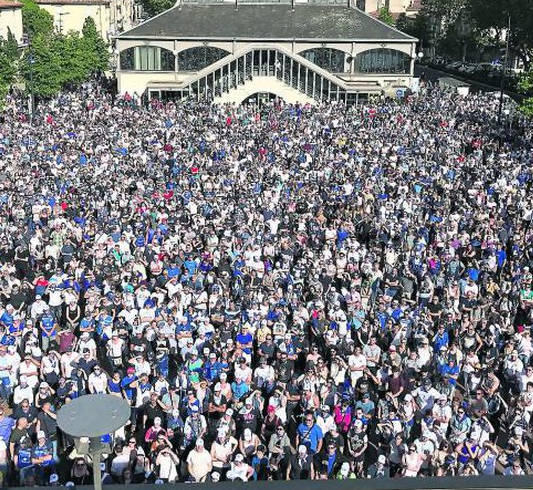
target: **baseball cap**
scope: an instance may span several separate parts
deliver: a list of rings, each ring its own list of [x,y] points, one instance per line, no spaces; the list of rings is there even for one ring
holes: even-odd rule
[[[380,455],[378,458],[378,463],[385,464],[386,462],[386,457],[384,455]]]
[[[239,453],[235,457],[235,461],[238,462],[242,462],[244,460],[243,455]]]
[[[46,437],[46,435],[44,431],[41,430],[37,432],[37,439],[45,439]]]
[[[49,482],[50,484],[54,484],[58,482],[59,481],[59,477],[56,473],[52,473],[49,478]]]

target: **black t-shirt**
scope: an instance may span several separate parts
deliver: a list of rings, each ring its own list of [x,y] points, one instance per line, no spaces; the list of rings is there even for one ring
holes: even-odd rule
[[[427,306],[429,312],[435,315],[442,311],[442,307],[438,302],[436,303],[430,302]]]
[[[46,435],[48,440],[52,440],[52,441],[56,440],[57,436],[57,424],[56,420],[51,417],[47,414],[43,412],[38,414],[38,419],[40,422],[40,430],[44,431]]]
[[[12,430],[10,437],[9,442],[15,444],[15,446],[19,446],[18,445],[24,436],[29,438],[29,433],[27,429],[20,429],[16,427]]]
[[[20,417],[24,417],[28,420],[28,424],[29,423],[33,422],[37,416],[38,415],[36,407],[30,406],[27,412],[23,411],[21,407],[19,406],[14,412],[12,417],[16,420],[20,418]]]
[[[157,404],[153,407],[149,402],[146,406],[145,404],[143,411],[145,416],[146,414],[147,418],[146,426],[150,426],[153,425],[153,420],[154,422],[155,417],[160,417],[162,421],[163,419],[164,421],[164,414],[162,408]]]
[[[288,359],[287,360],[279,362],[277,368],[279,382],[280,381],[284,383],[288,382],[292,375],[294,368],[294,362]]]
[[[272,359],[274,357],[274,353],[276,348],[275,344],[273,342],[269,343],[268,344],[265,340],[260,346],[260,350],[263,354],[267,356],[268,359]]]
[[[21,291],[19,291],[19,292],[13,295],[9,298],[9,302],[13,305],[15,309],[19,309],[22,304],[27,301],[27,297],[25,293]]]

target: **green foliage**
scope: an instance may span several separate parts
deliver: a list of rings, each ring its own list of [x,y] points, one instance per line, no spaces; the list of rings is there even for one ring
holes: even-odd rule
[[[8,53],[9,59],[13,60],[17,60],[19,57],[19,50],[18,43],[10,28],[8,27],[8,34],[6,42],[4,47],[7,53]]]
[[[53,31],[53,17],[45,10],[41,8],[32,0],[22,0],[23,5],[22,8],[22,16],[24,31],[31,38],[40,35],[51,35]]]
[[[39,97],[47,98],[56,95],[62,88],[78,86],[96,73],[100,73],[108,68],[109,54],[106,44],[98,32],[93,19],[89,16],[85,21],[83,28],[83,36],[76,32],[70,32],[65,35],[48,31],[38,34],[30,39],[31,43],[24,56],[21,65],[21,72],[29,92],[31,90]]]
[[[529,96],[521,103],[520,107],[520,111],[526,115],[533,117],[533,69],[523,75],[519,83],[519,91]]]
[[[141,4],[144,11],[148,17],[152,17],[168,9],[172,8],[176,4],[175,0],[140,0],[140,4]]]
[[[444,50],[457,44],[453,37],[459,35],[462,45],[466,40],[472,47],[471,51],[475,52],[477,48],[490,46],[497,47],[502,45],[502,35],[507,28],[509,17],[511,18],[511,35],[510,42],[512,54],[518,56],[527,68],[530,64],[533,51],[533,0],[422,0],[423,7],[422,12],[431,19],[434,27],[432,38]],[[461,28],[461,20],[466,20],[462,25],[469,27],[473,32],[463,32]],[[443,50],[442,54],[448,55],[454,54]]]
[[[396,22],[396,27],[397,29],[419,39],[423,45],[429,40],[431,34],[430,27],[430,19],[422,12],[414,17],[407,17],[404,13],[400,14]]]
[[[391,26],[394,26],[395,24],[394,18],[390,12],[387,7],[383,7],[379,9],[378,14],[378,19],[383,22]]]
[[[42,35],[39,35],[32,39],[31,48],[26,51],[22,61],[21,71],[29,91],[33,90],[34,94],[40,97],[51,97],[58,93],[62,87],[62,76],[61,69],[62,65],[61,54],[58,49],[58,45],[54,35],[50,38]]]
[[[91,76],[91,68],[85,48],[84,40],[80,37],[78,33],[71,32],[65,36],[58,35],[53,38],[52,48],[60,59],[58,76],[62,86],[75,86],[81,84]]]
[[[109,56],[110,54],[107,45],[98,32],[93,17],[86,17],[82,31],[83,36],[82,40],[84,48],[86,60],[90,70],[93,73],[103,72],[109,68]]]
[[[8,31],[8,40],[3,40],[0,36],[0,108],[4,105],[5,98],[9,91],[11,86],[15,79],[17,68],[18,49],[13,50],[12,40],[13,38],[10,31]]]

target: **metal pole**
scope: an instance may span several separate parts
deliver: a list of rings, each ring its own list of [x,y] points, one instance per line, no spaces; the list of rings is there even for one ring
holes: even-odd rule
[[[33,53],[30,46],[29,65],[30,63],[30,100],[31,108],[29,116],[30,118],[30,125],[33,125],[34,111],[34,107],[35,103],[34,98],[34,94],[33,73],[33,65],[34,61],[33,57]]]
[[[100,453],[95,453],[92,455],[93,463],[93,467],[94,489],[96,490],[102,490],[102,482],[100,466]]]
[[[94,490],[102,490],[102,482],[100,466],[101,456],[101,449],[100,451],[101,443],[99,436],[98,438],[90,438],[90,447],[97,448],[96,450],[91,451],[91,455],[93,464],[93,472]]]
[[[505,56],[504,60],[503,71],[500,84],[500,95],[498,111],[498,124],[502,123],[501,122],[501,118],[504,96],[504,88],[507,71],[510,41],[511,31],[511,16],[509,12],[508,17],[508,24],[506,45]]]

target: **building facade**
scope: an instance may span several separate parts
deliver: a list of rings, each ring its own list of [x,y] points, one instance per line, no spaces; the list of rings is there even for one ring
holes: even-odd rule
[[[22,4],[16,1],[6,0],[0,0],[0,35],[3,39],[7,39],[9,30],[13,34],[16,40],[20,43],[22,40],[23,29],[21,7],[22,9]]]
[[[85,19],[89,16],[93,18],[99,32],[104,39],[109,41],[115,36],[126,30],[130,29],[134,23],[134,0],[36,0],[40,7],[48,11],[54,17],[54,25],[58,32],[66,33],[70,31],[74,31],[81,32]]]
[[[417,40],[398,31],[349,5],[239,4],[191,4],[177,6],[120,35],[116,40],[118,89],[120,93],[128,93],[163,99],[189,97],[204,98],[218,102],[242,102],[257,93],[270,93],[287,101],[316,103],[325,100],[341,100],[352,103],[371,94],[396,93],[410,87],[413,74]]]

